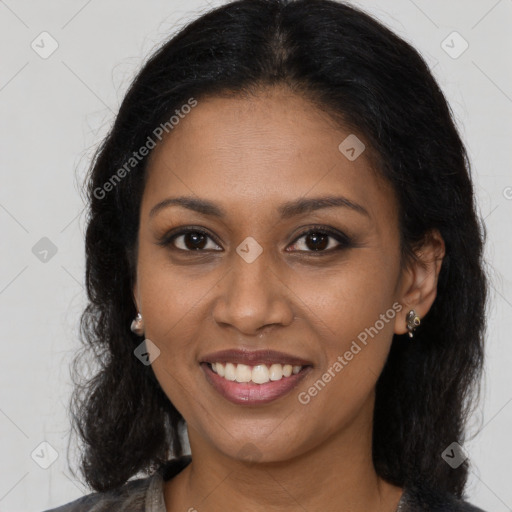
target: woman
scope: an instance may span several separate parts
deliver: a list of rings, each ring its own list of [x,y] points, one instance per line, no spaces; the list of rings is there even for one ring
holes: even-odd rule
[[[444,97],[420,54],[378,22],[348,5],[327,0],[240,0],[221,7],[189,24],[151,57],[128,90],[114,125],[93,162],[88,183],[90,210],[86,238],[88,306],[82,317],[82,332],[100,364],[97,373],[75,391],[72,404],[76,429],[83,441],[82,473],[94,493],[54,510],[192,511],[245,510],[324,510],[341,512],[478,511],[463,497],[469,465],[464,452],[465,422],[472,409],[482,368],[487,283],[482,260],[485,231],[477,216],[467,156]],[[185,456],[180,428],[186,427],[191,453]]]

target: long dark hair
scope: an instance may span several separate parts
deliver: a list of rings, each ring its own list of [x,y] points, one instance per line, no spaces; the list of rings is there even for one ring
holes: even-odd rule
[[[86,184],[89,208],[86,238],[86,283],[89,302],[81,318],[81,335],[85,345],[74,361],[75,390],[71,402],[73,425],[83,444],[80,469],[89,485],[98,492],[115,488],[138,473],[148,474],[166,460],[184,454],[180,433],[185,421],[163,392],[150,366],[142,365],[132,352],[142,339],[131,332],[130,323],[137,313],[132,294],[135,273],[139,209],[145,183],[147,156],[126,166],[135,151],[155,138],[155,130],[193,98],[200,103],[207,96],[254,93],[261,87],[286,84],[293,92],[303,95],[339,123],[365,136],[376,159],[379,173],[393,185],[398,199],[403,265],[414,256],[414,252],[431,229],[438,229],[445,240],[446,254],[439,276],[437,298],[411,342],[407,336],[394,336],[389,358],[377,383],[373,441],[373,460],[378,475],[397,486],[407,486],[420,481],[462,497],[468,473],[468,461],[453,470],[440,455],[452,442],[465,443],[465,423],[474,406],[482,370],[487,282],[482,257],[486,231],[477,214],[467,152],[456,129],[448,103],[419,53],[390,30],[360,10],[331,0],[239,0],[207,13],[183,28],[150,57],[130,86],[110,132],[97,150]],[[92,376],[77,378],[85,355],[93,352],[95,365]]]

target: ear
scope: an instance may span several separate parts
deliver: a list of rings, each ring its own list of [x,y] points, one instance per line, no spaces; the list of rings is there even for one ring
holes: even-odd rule
[[[413,308],[421,319],[428,313],[436,297],[438,279],[445,253],[445,244],[440,232],[436,229],[428,232],[421,247],[415,251],[416,259],[403,270],[399,287],[398,301],[403,307],[396,317],[394,330],[395,334],[404,334],[408,332],[406,325],[406,315]]]
[[[135,281],[132,291],[132,297],[136,308],[139,313],[140,311],[140,303],[138,291],[138,285],[137,281]]]

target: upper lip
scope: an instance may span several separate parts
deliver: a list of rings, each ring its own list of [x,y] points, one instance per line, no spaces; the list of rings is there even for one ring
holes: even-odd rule
[[[218,362],[225,363],[229,362],[235,364],[239,363],[248,365],[269,364],[289,364],[295,366],[304,366],[313,365],[310,361],[288,354],[282,352],[271,350],[262,350],[254,351],[235,349],[229,349],[207,354],[199,361],[202,363],[213,363]]]

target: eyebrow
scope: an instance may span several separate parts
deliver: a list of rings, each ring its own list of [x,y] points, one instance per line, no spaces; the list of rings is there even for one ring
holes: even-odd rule
[[[302,214],[325,208],[340,207],[348,208],[370,218],[368,211],[361,205],[352,201],[345,197],[341,196],[329,196],[305,199],[304,198],[284,203],[278,207],[278,212],[283,219],[287,219]],[[180,206],[195,211],[204,215],[208,215],[224,219],[227,215],[223,209],[214,203],[208,200],[185,196],[168,198],[156,204],[151,210],[149,214],[150,219],[160,211],[171,206]]]

